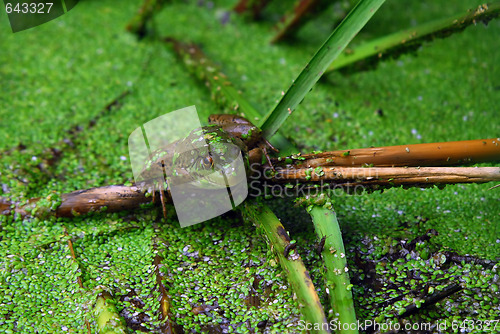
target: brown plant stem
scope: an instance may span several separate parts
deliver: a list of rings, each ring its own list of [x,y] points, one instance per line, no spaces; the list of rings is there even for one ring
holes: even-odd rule
[[[445,166],[450,165],[500,161],[500,138],[485,139],[405,145],[366,148],[347,150],[342,150],[325,152],[314,154],[295,155],[285,158],[272,159],[273,165],[285,165],[289,168],[297,168],[325,166],[343,166],[347,167],[366,166],[388,167],[407,166]]]
[[[94,188],[74,192],[62,195],[62,203],[57,209],[56,213],[58,217],[68,217],[96,211],[105,206],[107,212],[115,212],[132,208],[136,208],[143,204],[151,202],[151,198],[146,197],[145,193],[139,187],[133,186],[132,187],[111,185],[113,186]]]
[[[227,113],[242,113],[248,119],[256,125],[262,117],[261,113],[245,98],[242,96],[241,91],[236,88],[225,74],[220,69],[220,67],[208,58],[200,47],[193,43],[186,43],[170,37],[164,39],[166,43],[170,44],[176,54],[182,61],[188,70],[202,82],[210,90],[212,100],[227,111]],[[278,132],[274,136],[273,143],[280,147],[281,154],[290,154],[295,150],[293,146],[285,136]]]
[[[29,215],[42,217],[46,216],[67,217],[73,217],[93,212],[99,212],[103,211],[110,212],[115,212],[125,210],[131,210],[139,208],[144,204],[151,203],[152,199],[147,197],[144,192],[135,186],[113,185],[76,191],[66,194],[62,194],[60,205],[54,210],[38,205],[42,198],[34,198],[29,200],[27,204],[16,206],[15,204],[0,198],[0,214],[5,215],[9,215],[12,211],[16,214],[22,217]],[[32,210],[36,210],[34,214]]]
[[[272,39],[271,43],[277,43],[291,36],[317,13],[324,9],[332,3],[330,1],[320,0],[298,0],[291,12],[285,14],[275,28],[279,31]]]
[[[162,265],[163,257],[156,255],[153,263],[155,271],[156,280],[160,294],[160,301],[159,299],[160,307],[159,309],[160,313],[161,326],[160,324],[161,333],[172,334],[176,332],[174,325],[173,327],[172,315],[170,311],[170,306],[171,304],[169,295],[167,289],[163,283],[163,275],[160,269]]]
[[[453,283],[445,287],[443,291],[439,291],[435,293],[430,295],[426,295],[423,299],[423,303],[420,305],[412,304],[406,307],[404,313],[398,316],[398,318],[404,318],[409,316],[418,312],[423,308],[429,307],[459,291],[463,289],[458,283]]]
[[[266,178],[271,182],[276,183],[288,183],[292,181],[307,182],[324,182],[334,184],[341,184],[348,183],[351,185],[379,185],[390,186],[409,185],[418,186],[424,184],[444,184],[467,183],[481,183],[495,181],[500,181],[500,167],[373,167],[369,168],[355,167],[316,167],[318,168],[284,169],[276,169],[274,174]]]
[[[245,12],[249,12],[254,20],[258,19],[260,16],[263,9],[267,6],[270,1],[271,0],[240,0],[235,6],[233,10],[237,13],[240,14],[244,14]]]
[[[147,35],[147,24],[153,17],[156,12],[160,11],[165,1],[166,0],[145,0],[141,6],[136,14],[132,18],[126,26],[126,30],[136,35],[141,39]]]
[[[346,185],[350,186],[363,185],[369,187],[383,186],[387,187],[400,186],[417,186],[437,184],[478,183],[500,181],[500,167],[373,167],[369,168],[355,167],[317,167],[315,168],[285,169],[277,168],[271,176],[262,177],[262,180],[268,183],[313,182],[322,182],[328,185]],[[17,206],[13,203],[0,198],[0,215],[9,215],[13,212],[22,217],[29,215],[40,217],[52,216],[61,217],[72,217],[94,212],[114,212],[137,209],[144,205],[152,202],[152,198],[147,196],[136,186],[114,185],[72,192],[61,196],[61,203],[54,211],[48,207],[39,205],[40,198],[31,199],[27,204]],[[167,201],[171,203],[171,199],[167,191]]]

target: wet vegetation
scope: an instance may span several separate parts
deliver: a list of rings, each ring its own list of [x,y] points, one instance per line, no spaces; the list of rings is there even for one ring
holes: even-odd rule
[[[290,22],[298,5],[291,1],[257,1],[255,8],[233,11],[238,1],[146,1],[142,4],[132,1],[81,1],[70,13],[41,26],[12,35],[5,15],[0,16],[0,38],[4,51],[0,55],[0,258],[0,328],[2,332],[73,333],[103,332],[108,333],[295,333],[303,331],[305,318],[323,317],[333,325],[336,320],[329,256],[347,265],[343,276],[348,278],[356,320],[392,324],[430,324],[426,332],[477,332],[477,321],[499,320],[500,199],[492,183],[404,189],[399,187],[351,194],[340,191],[310,201],[282,198],[249,200],[241,210],[181,230],[171,205],[165,219],[160,208],[148,205],[140,209],[112,213],[98,212],[72,217],[38,214],[59,208],[64,193],[112,185],[133,185],[126,139],[136,127],[164,113],[194,104],[204,117],[216,113],[240,111],[260,126],[322,43],[355,1],[338,1],[332,7],[316,0],[317,7],[290,29],[278,22],[284,15]],[[326,73],[289,116],[286,107],[274,138],[283,156],[297,152],[348,150],[364,147],[494,138],[500,135],[498,112],[500,101],[500,22],[483,15],[464,30],[445,39],[422,38],[415,47],[390,53],[374,66]],[[496,10],[498,4],[485,8],[481,1],[387,1],[351,43],[345,55],[364,43],[423,24],[468,13],[468,9]],[[187,68],[172,44],[173,40],[196,44],[227,81],[221,92],[200,69]],[[290,277],[286,261],[295,262],[300,257],[305,276],[310,295],[318,294],[317,312],[301,303],[305,295]],[[332,249],[327,238],[318,237],[317,220],[339,222],[344,242]],[[263,211],[272,220],[281,240],[261,226]],[[367,325],[361,332],[372,333],[392,332],[387,328]],[[13,206],[26,207],[26,214],[2,214]],[[475,166],[500,166],[497,161]],[[33,207],[28,200],[41,198]]]

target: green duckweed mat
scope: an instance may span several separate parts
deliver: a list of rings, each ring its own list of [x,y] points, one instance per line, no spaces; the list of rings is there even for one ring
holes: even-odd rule
[[[0,333],[87,333],[85,318],[95,333],[96,323],[92,311],[98,293],[104,289],[111,293],[129,332],[161,333],[154,258],[162,256],[161,268],[171,300],[171,311],[178,333],[297,333],[305,329],[292,292],[271,251],[251,226],[232,213],[182,230],[172,214],[167,220],[156,209],[64,219],[22,219],[0,216]],[[0,12],[0,197],[14,201],[133,181],[126,140],[135,127],[165,113],[194,104],[203,115],[221,112],[203,86],[188,73],[169,48],[152,38],[139,41],[124,28],[139,7],[139,1],[81,1],[72,11],[44,25],[13,34],[4,11]],[[453,332],[451,325],[500,319],[498,259],[500,255],[500,189],[485,185],[451,185],[443,189],[395,189],[353,196],[339,193],[333,202],[342,228],[350,267],[358,319],[394,323],[430,323],[430,332]],[[496,137],[500,136],[500,21],[493,20],[486,26],[479,24],[449,38],[426,44],[414,54],[382,63],[376,70],[345,76],[334,73],[320,81],[281,129],[303,152]],[[155,18],[156,34],[199,43],[255,107],[265,112],[272,108],[331,30],[334,13],[326,12],[307,24],[290,43],[270,45],[273,24],[288,5],[274,3],[266,10],[262,22],[250,22],[229,11],[234,1],[172,1]],[[481,1],[411,1],[388,1],[355,39],[352,44],[478,6]],[[318,290],[329,320],[333,319],[320,273],[324,266],[314,249],[317,242],[309,216],[286,198],[268,202],[290,232]],[[409,304],[418,304],[422,293],[445,290],[452,283],[462,290],[401,320],[396,320]],[[72,239],[76,260],[71,255],[67,240]],[[127,95],[112,106],[108,105],[127,91]]]

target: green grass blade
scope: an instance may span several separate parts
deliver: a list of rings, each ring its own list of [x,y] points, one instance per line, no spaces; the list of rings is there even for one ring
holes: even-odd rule
[[[363,27],[385,1],[386,0],[360,0],[359,2],[347,16],[333,32],[302,71],[274,109],[267,115],[262,127],[265,137],[269,138],[276,133],[279,128],[311,89],[327,69],[331,63],[344,49]]]
[[[396,58],[403,54],[416,50],[419,47],[426,41],[431,41],[437,38],[445,38],[455,33],[461,32],[467,27],[478,22],[482,22],[486,24],[489,20],[496,18],[500,15],[500,1],[489,5],[481,5],[476,9],[469,9],[466,14],[461,14],[446,18],[426,23],[413,28],[391,34],[363,44],[349,52],[341,54],[330,66],[326,72],[342,69],[341,70],[348,73],[373,68],[381,61],[388,58]]]

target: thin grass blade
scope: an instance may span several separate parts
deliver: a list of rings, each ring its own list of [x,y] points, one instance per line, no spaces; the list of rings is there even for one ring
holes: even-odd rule
[[[280,127],[302,101],[306,95],[327,69],[331,63],[345,48],[348,44],[364,26],[386,0],[361,0],[333,32],[305,67],[274,109],[267,115],[262,127],[265,137],[269,138],[277,132]]]

